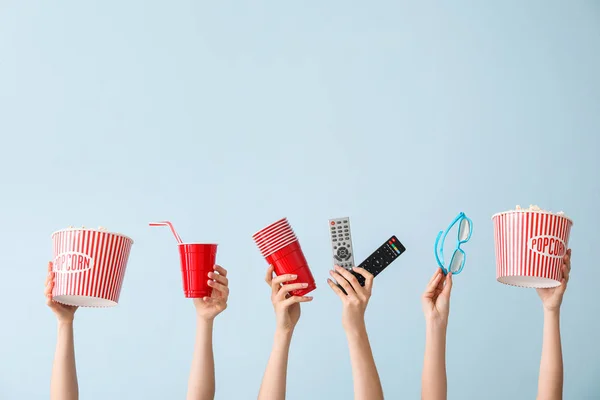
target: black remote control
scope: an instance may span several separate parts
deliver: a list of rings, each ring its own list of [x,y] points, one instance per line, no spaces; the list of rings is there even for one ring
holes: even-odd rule
[[[364,269],[371,273],[374,277],[381,273],[381,272],[407,250],[402,243],[398,240],[396,236],[393,236],[383,244],[364,261],[358,266]],[[352,272],[357,279],[361,286],[365,286],[365,278],[361,275],[353,271]]]
[[[403,253],[407,250],[406,249],[403,244],[399,241],[395,235],[394,235],[382,245],[358,266],[364,269],[371,273],[374,277],[379,274]],[[357,278],[362,287],[365,283],[365,278],[361,275],[354,272],[353,273]]]

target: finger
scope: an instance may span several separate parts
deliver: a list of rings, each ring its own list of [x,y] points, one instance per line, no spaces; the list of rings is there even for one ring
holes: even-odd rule
[[[363,268],[358,267],[354,267],[353,270],[357,273],[361,275],[365,278],[365,288],[370,294],[372,289],[374,278],[373,274],[372,274]]]
[[[297,278],[297,275],[289,274],[285,274],[283,275],[277,276],[272,280],[271,284],[272,290],[272,294],[275,295],[278,293],[282,283],[285,282],[293,280]]]
[[[270,286],[271,286],[273,277],[273,272],[274,270],[272,265],[269,265],[269,266],[267,270],[265,278],[265,282]]]
[[[207,304],[213,304],[224,303],[225,301],[225,299],[223,298],[219,298],[205,297],[201,299]]]
[[[342,275],[335,271],[330,271],[330,274],[340,286],[342,286],[348,296],[352,296],[356,294],[356,293],[354,289],[351,285]]]
[[[443,291],[446,280],[448,275],[444,275],[442,272],[440,275],[440,280],[439,280],[435,291],[441,293]]]
[[[288,307],[296,303],[300,303],[309,302],[313,300],[313,297],[307,296],[293,296],[283,301],[284,306]]]
[[[208,277],[220,283],[225,286],[228,286],[228,279],[223,275],[217,274],[213,272],[209,272],[208,275]]]
[[[440,269],[438,269],[428,284],[424,293],[424,295],[431,294],[433,294],[441,281],[442,274]]]
[[[452,276],[452,272],[449,272],[446,277],[445,281],[445,285],[443,290],[442,293],[445,297],[449,298],[450,297],[453,283]]]
[[[229,293],[229,288],[226,286],[218,282],[211,280],[209,280],[207,281],[209,286],[227,296]]]
[[[281,299],[283,299],[287,297],[287,296],[290,292],[308,287],[308,283],[296,283],[292,284],[285,284],[281,286],[278,292],[277,296]]]
[[[362,291],[362,287],[354,275],[344,268],[340,267],[336,265],[335,270],[340,274],[352,285],[353,289],[357,292]]]
[[[331,279],[327,279],[327,282],[334,292],[343,300],[347,299],[346,298],[346,296],[340,287],[334,283]]]
[[[430,279],[427,286],[431,285],[432,283],[437,277],[441,272],[441,268],[437,267],[439,268],[436,268],[435,272]]]
[[[571,255],[569,251],[565,256],[564,259],[564,263],[569,270],[571,269]]]
[[[560,293],[563,294],[565,293],[567,286],[567,280],[563,278],[561,281],[560,289]]]
[[[53,263],[54,262],[50,261],[48,263],[48,272],[51,273],[53,268]]]
[[[570,273],[570,268],[565,264],[562,269],[563,277],[567,282],[569,281]]]
[[[215,271],[219,273],[218,274],[222,275],[220,276],[226,277],[228,273],[227,270],[219,265],[215,265],[214,268]]]
[[[278,285],[297,279],[297,275],[293,274],[285,274],[275,277],[273,280],[273,285]]]

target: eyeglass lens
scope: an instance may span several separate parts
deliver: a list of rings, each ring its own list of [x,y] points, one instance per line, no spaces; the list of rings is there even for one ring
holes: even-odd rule
[[[470,225],[469,221],[465,218],[463,218],[460,223],[459,227],[458,236],[459,241],[464,241],[469,237],[470,229]]]
[[[456,250],[453,255],[449,268],[449,272],[455,273],[459,271],[463,262],[464,258],[464,254],[460,251]]]

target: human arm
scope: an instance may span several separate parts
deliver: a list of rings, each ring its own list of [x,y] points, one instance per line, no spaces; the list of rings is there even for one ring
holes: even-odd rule
[[[75,400],[79,399],[74,346],[74,333],[73,329],[74,315],[78,307],[60,304],[52,299],[52,291],[55,283],[54,280],[55,275],[52,262],[48,263],[48,273],[45,288],[45,294],[47,306],[53,311],[57,318],[58,323],[56,348],[53,362],[50,387],[50,400]]]
[[[291,296],[290,291],[307,287],[308,283],[282,284],[294,280],[298,277],[290,274],[273,277],[273,267],[269,267],[265,280],[271,288],[271,299],[276,313],[276,329],[272,349],[263,378],[257,400],[285,400],[286,392],[287,370],[289,351],[293,332],[301,314],[300,303],[312,301],[312,296]]]
[[[446,350],[446,334],[449,312],[449,305],[452,286],[452,276],[450,272],[445,278],[442,269],[438,268],[430,280],[422,297],[422,302],[426,323],[425,353],[422,377],[422,400],[445,400],[447,396],[447,382],[445,354]]]
[[[544,313],[543,338],[542,352],[538,382],[538,400],[561,400],[563,397],[563,363],[560,328],[560,309],[562,302],[563,296],[566,290],[571,268],[571,250],[569,249],[563,259],[563,263],[562,268],[563,278],[560,286],[553,288],[537,289],[537,292],[542,301]]]
[[[383,391],[372,352],[367,332],[364,316],[372,292],[373,280],[374,276],[362,268],[354,268],[355,272],[365,277],[365,287],[361,286],[355,276],[345,269],[337,266],[329,274],[343,287],[346,294],[329,278],[327,283],[342,301],[342,322],[347,338],[351,360],[355,400],[376,400],[383,399]]]
[[[213,325],[215,317],[227,308],[227,302],[229,293],[227,273],[227,270],[216,264],[213,271],[208,273],[208,283],[212,288],[211,296],[207,297],[194,299],[194,303],[196,310],[196,334],[193,357],[188,384],[187,400],[210,400],[214,399],[215,393],[215,381],[213,347]]]

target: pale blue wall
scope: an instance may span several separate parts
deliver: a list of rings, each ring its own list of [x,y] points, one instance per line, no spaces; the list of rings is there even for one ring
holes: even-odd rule
[[[542,309],[534,291],[508,287],[495,282],[491,214],[531,202],[556,211],[563,209],[574,219],[572,280],[562,309],[566,400],[600,397],[600,366],[597,240],[600,217],[600,139],[600,7],[596,1],[443,2],[337,1],[324,2],[168,1],[81,2],[3,1],[0,8],[0,98],[2,247],[0,357],[0,399],[47,399],[56,323],[42,296],[51,231],[70,225],[102,226],[131,235],[135,241],[119,308],[77,311],[76,348],[82,399],[183,399],[195,332],[192,304],[183,298],[174,243],[168,231],[146,227],[152,219],[173,219],[185,240],[220,242],[218,261],[231,271],[230,308],[217,319],[215,339],[219,399],[255,399],[271,344],[274,319],[263,277],[266,267],[249,235],[279,217],[288,216],[300,239],[319,285],[313,304],[306,305],[291,349],[288,399],[351,399],[351,373],[338,302],[325,283],[330,263],[326,222],[331,217],[350,215],[358,259],[362,259],[391,234],[397,233],[409,251],[378,279],[367,316],[373,348],[388,399],[418,399],[425,332],[419,297],[434,268],[433,247],[434,236],[462,209],[475,221],[465,272],[456,278],[448,337],[449,394],[451,399],[534,399],[541,346]]]

